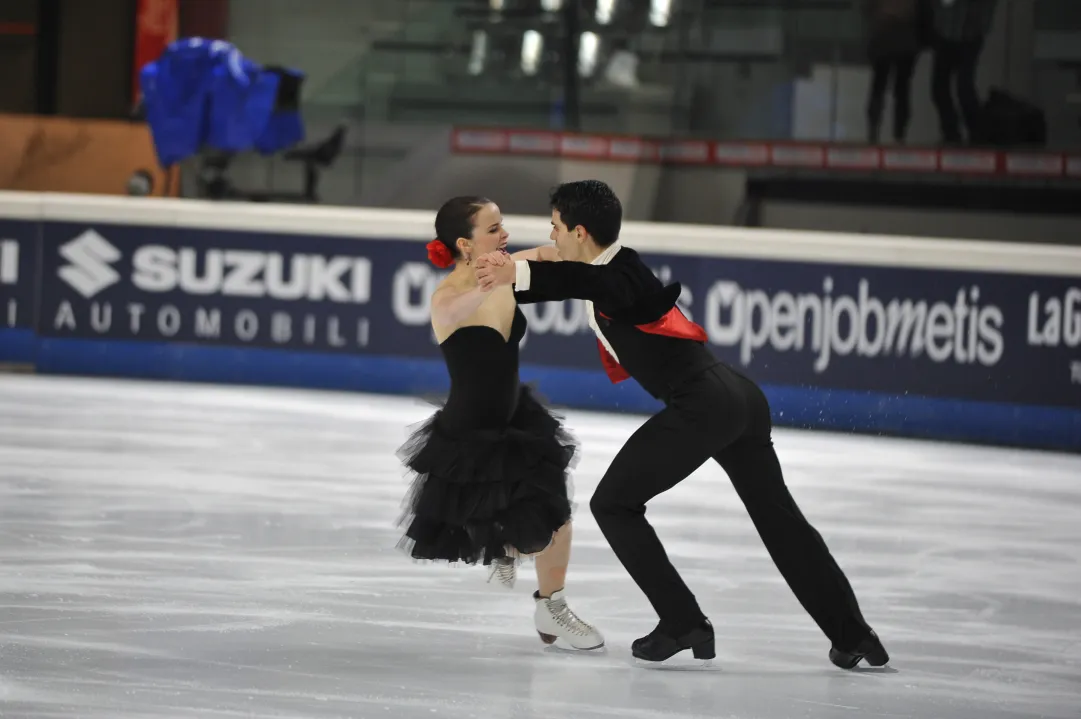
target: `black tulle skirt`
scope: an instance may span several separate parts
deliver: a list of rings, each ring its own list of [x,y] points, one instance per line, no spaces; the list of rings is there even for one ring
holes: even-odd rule
[[[548,546],[554,533],[571,518],[573,493],[568,472],[578,451],[573,437],[562,428],[561,418],[549,411],[529,387],[522,385],[516,411],[508,425],[501,429],[459,432],[445,426],[442,409],[416,428],[397,454],[415,477],[406,499],[400,525],[407,527],[399,546],[417,560],[490,564],[493,560],[540,552]]]

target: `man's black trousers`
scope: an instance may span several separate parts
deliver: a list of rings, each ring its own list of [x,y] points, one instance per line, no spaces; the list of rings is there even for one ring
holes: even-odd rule
[[[803,516],[786,487],[772,443],[770,411],[765,396],[753,382],[720,363],[683,383],[668,399],[665,408],[642,425],[618,453],[591,499],[591,510],[614,552],[654,607],[663,625],[678,636],[705,618],[695,598],[669,560],[663,546],[645,516],[646,502],[679,483],[712,457],[728,475],[773,560],[797,598],[834,645],[843,648],[854,647],[870,633],[849,583],[819,534]]]

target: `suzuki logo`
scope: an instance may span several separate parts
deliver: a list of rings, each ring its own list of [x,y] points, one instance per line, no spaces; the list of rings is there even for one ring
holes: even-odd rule
[[[121,253],[94,230],[88,230],[59,248],[59,254],[71,263],[61,268],[58,272],[59,277],[86,298],[90,298],[102,290],[116,283],[121,275],[109,265],[121,258]]]

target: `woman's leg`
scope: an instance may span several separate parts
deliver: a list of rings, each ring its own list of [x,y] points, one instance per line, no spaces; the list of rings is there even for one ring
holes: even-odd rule
[[[594,627],[577,616],[568,605],[564,593],[564,589],[572,541],[571,521],[569,521],[554,534],[552,543],[540,554],[536,556],[536,568],[539,587],[533,598],[536,604],[534,619],[537,632],[545,644],[551,644],[560,639],[565,647],[581,650],[597,649],[604,646],[604,636]]]
[[[572,530],[571,523],[569,521],[554,534],[552,543],[543,552],[536,556],[536,567],[539,595],[546,598],[564,588],[571,551],[572,537]]]

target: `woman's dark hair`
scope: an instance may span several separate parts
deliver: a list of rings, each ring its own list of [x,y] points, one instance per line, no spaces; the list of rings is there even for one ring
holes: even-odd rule
[[[435,220],[436,239],[445,245],[456,260],[461,256],[457,244],[458,238],[472,238],[473,232],[473,220],[478,211],[485,205],[490,203],[489,199],[479,196],[463,196],[453,198],[445,202],[437,213]]]

